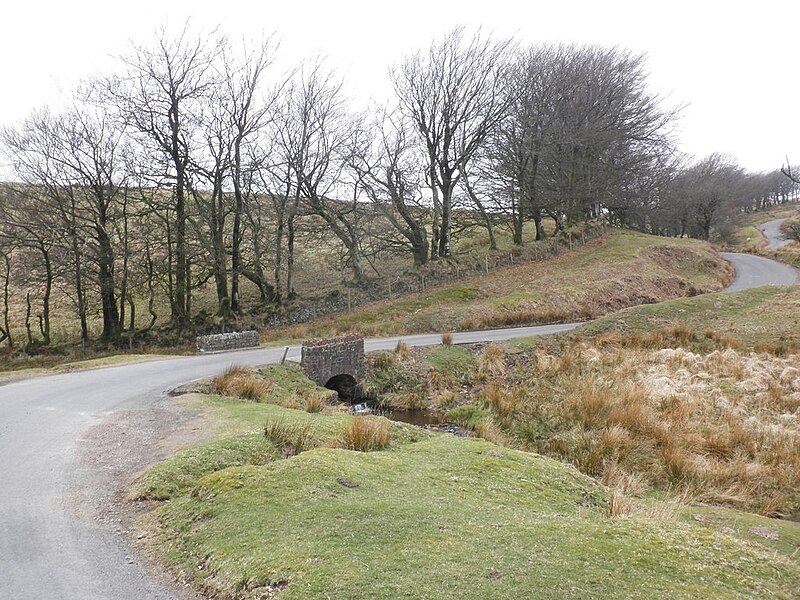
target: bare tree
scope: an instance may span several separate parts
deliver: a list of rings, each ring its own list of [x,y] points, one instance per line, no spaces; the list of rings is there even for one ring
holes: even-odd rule
[[[73,266],[76,305],[81,323],[82,340],[88,341],[86,294],[87,260],[95,266],[102,307],[104,341],[113,341],[119,338],[121,330],[115,294],[115,278],[114,223],[117,217],[120,188],[122,184],[117,157],[122,131],[107,114],[84,105],[75,107],[66,113],[55,115],[45,110],[34,113],[17,130],[7,129],[3,135],[6,146],[14,151],[14,168],[36,198],[46,203],[37,209],[44,212],[38,220],[44,228],[52,223],[51,214],[59,215],[59,228],[68,240]],[[49,339],[49,324],[43,334]],[[50,256],[45,256],[46,265]]]
[[[399,245],[410,250],[416,266],[425,264],[429,257],[428,234],[423,220],[428,212],[423,202],[422,187],[423,178],[412,141],[413,132],[409,131],[408,122],[397,114],[390,114],[380,111],[373,125],[362,129],[361,134],[353,139],[353,147],[349,157],[349,164],[367,197],[377,206],[392,226],[395,235],[381,241],[393,245]]]
[[[783,175],[796,184],[800,184],[800,172],[799,174],[797,166],[793,166],[789,161],[788,157],[787,155],[786,164],[782,165],[780,170]]]
[[[235,63],[226,55],[224,78],[228,117],[233,131],[230,173],[235,201],[232,232],[231,307],[234,312],[239,311],[239,275],[242,270],[242,244],[246,202],[253,201],[255,188],[253,184],[255,177],[254,171],[262,166],[258,159],[248,161],[247,157],[254,158],[254,153],[248,149],[253,147],[258,134],[267,124],[272,107],[286,83],[281,83],[265,91],[265,75],[272,62],[277,47],[268,37],[252,52],[246,52],[240,64]],[[274,294],[260,269],[260,253],[255,272],[262,298],[262,302]]]
[[[359,245],[359,234],[355,221],[357,216],[356,205],[360,193],[359,181],[345,181],[345,168],[352,135],[358,128],[358,122],[348,113],[342,90],[342,83],[318,63],[308,69],[301,71],[295,81],[287,87],[283,102],[277,107],[276,126],[280,158],[276,161],[285,168],[287,191],[285,197],[294,199],[288,221],[289,261],[293,260],[293,219],[297,212],[298,202],[303,202],[311,213],[318,215],[345,246],[355,281],[359,283],[366,280]],[[346,189],[351,193],[350,199],[342,195]],[[291,284],[286,289],[291,295]]]
[[[744,173],[730,158],[719,154],[713,154],[684,170],[675,180],[674,187],[675,203],[681,210],[681,236],[686,232],[690,236],[709,240],[712,228],[717,222],[722,207],[740,192]]]
[[[432,196],[434,218],[431,257],[450,256],[453,198],[454,190],[469,162],[507,112],[509,98],[500,93],[501,77],[508,64],[511,47],[511,41],[493,42],[478,32],[468,40],[463,28],[456,28],[424,53],[419,52],[406,58],[400,66],[391,73],[401,108],[414,124],[427,159],[426,172]]]
[[[0,246],[0,256],[2,268],[0,272],[0,278],[2,278],[2,291],[3,303],[2,316],[3,320],[0,326],[0,343],[5,341],[9,348],[13,348],[14,343],[9,321],[11,276],[13,246],[4,244]]]
[[[171,182],[173,195],[175,260],[174,295],[172,299],[174,324],[181,330],[186,324],[189,287],[186,229],[188,212],[187,197],[191,186],[190,169],[197,142],[198,116],[203,113],[201,107],[211,89],[217,84],[213,67],[226,41],[214,31],[208,35],[193,34],[187,24],[175,39],[163,28],[157,32],[155,42],[150,46],[134,46],[128,54],[122,57],[125,72],[109,81],[106,89],[116,104],[125,123],[140,135],[145,148],[160,157],[160,172],[151,174],[153,178]]]

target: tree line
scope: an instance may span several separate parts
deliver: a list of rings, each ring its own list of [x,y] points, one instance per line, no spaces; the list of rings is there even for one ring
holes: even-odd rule
[[[797,185],[779,172],[753,175],[719,154],[691,163],[676,150],[673,132],[680,110],[648,90],[645,56],[618,48],[572,45],[523,45],[456,28],[424,49],[405,56],[388,72],[394,95],[388,102],[359,111],[349,99],[346,83],[320,60],[305,62],[285,74],[274,67],[279,46],[270,38],[255,44],[236,44],[218,32],[199,34],[186,27],[175,36],[163,28],[148,43],[129,47],[114,72],[85,79],[59,109],[42,108],[0,134],[2,149],[13,169],[13,180],[0,187],[0,270],[5,292],[0,338],[13,345],[9,288],[27,289],[25,328],[28,345],[51,343],[51,304],[56,292],[75,308],[83,343],[90,341],[89,312],[96,306],[102,318],[102,341],[114,343],[126,333],[149,331],[157,321],[156,298],[168,298],[171,326],[179,333],[190,329],[192,290],[213,281],[221,317],[242,312],[242,279],[257,287],[260,305],[284,306],[296,297],[296,248],[315,228],[338,241],[350,284],[362,285],[370,279],[364,258],[378,249],[406,255],[416,267],[452,256],[454,237],[465,228],[483,227],[493,249],[499,229],[507,229],[516,245],[545,237],[544,219],[551,219],[557,230],[595,218],[657,234],[706,238],[727,215],[794,199]],[[147,310],[146,324],[136,318],[143,300]]]

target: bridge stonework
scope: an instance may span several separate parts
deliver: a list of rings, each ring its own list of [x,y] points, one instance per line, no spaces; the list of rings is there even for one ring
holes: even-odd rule
[[[233,332],[222,334],[214,334],[196,337],[196,345],[198,353],[209,352],[219,352],[229,350],[259,347],[259,336],[258,331],[250,330],[249,331]]]
[[[348,375],[358,382],[363,375],[365,367],[364,340],[362,336],[347,335],[332,338],[311,340],[303,342],[301,350],[301,364],[309,378],[319,385],[324,386],[335,377],[342,375]]]

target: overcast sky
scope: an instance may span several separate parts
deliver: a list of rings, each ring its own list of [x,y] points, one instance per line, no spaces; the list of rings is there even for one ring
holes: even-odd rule
[[[659,2],[613,0],[599,1],[540,2],[535,0],[411,0],[392,2],[319,1],[291,2],[223,0],[58,1],[4,0],[0,14],[3,30],[0,39],[0,126],[13,124],[41,105],[53,104],[81,78],[112,67],[112,57],[124,52],[131,42],[145,43],[161,23],[180,28],[189,16],[197,29],[218,25],[233,39],[275,31],[282,41],[283,61],[292,62],[320,53],[344,75],[356,100],[387,94],[387,69],[406,52],[429,45],[430,41],[456,25],[481,26],[496,37],[514,36],[524,44],[555,41],[615,45],[647,54],[652,87],[675,104],[686,104],[679,132],[680,149],[700,158],[714,151],[730,154],[744,167],[753,171],[777,169],[787,157],[800,164],[800,79],[798,72],[800,2],[791,0],[739,3],[702,0]]]

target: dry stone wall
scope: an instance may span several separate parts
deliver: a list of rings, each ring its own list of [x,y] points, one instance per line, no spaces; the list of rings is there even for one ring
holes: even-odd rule
[[[196,340],[197,351],[201,353],[225,351],[255,347],[259,347],[259,336],[258,331],[252,330],[251,331],[233,332],[222,334],[215,334],[197,337]]]

